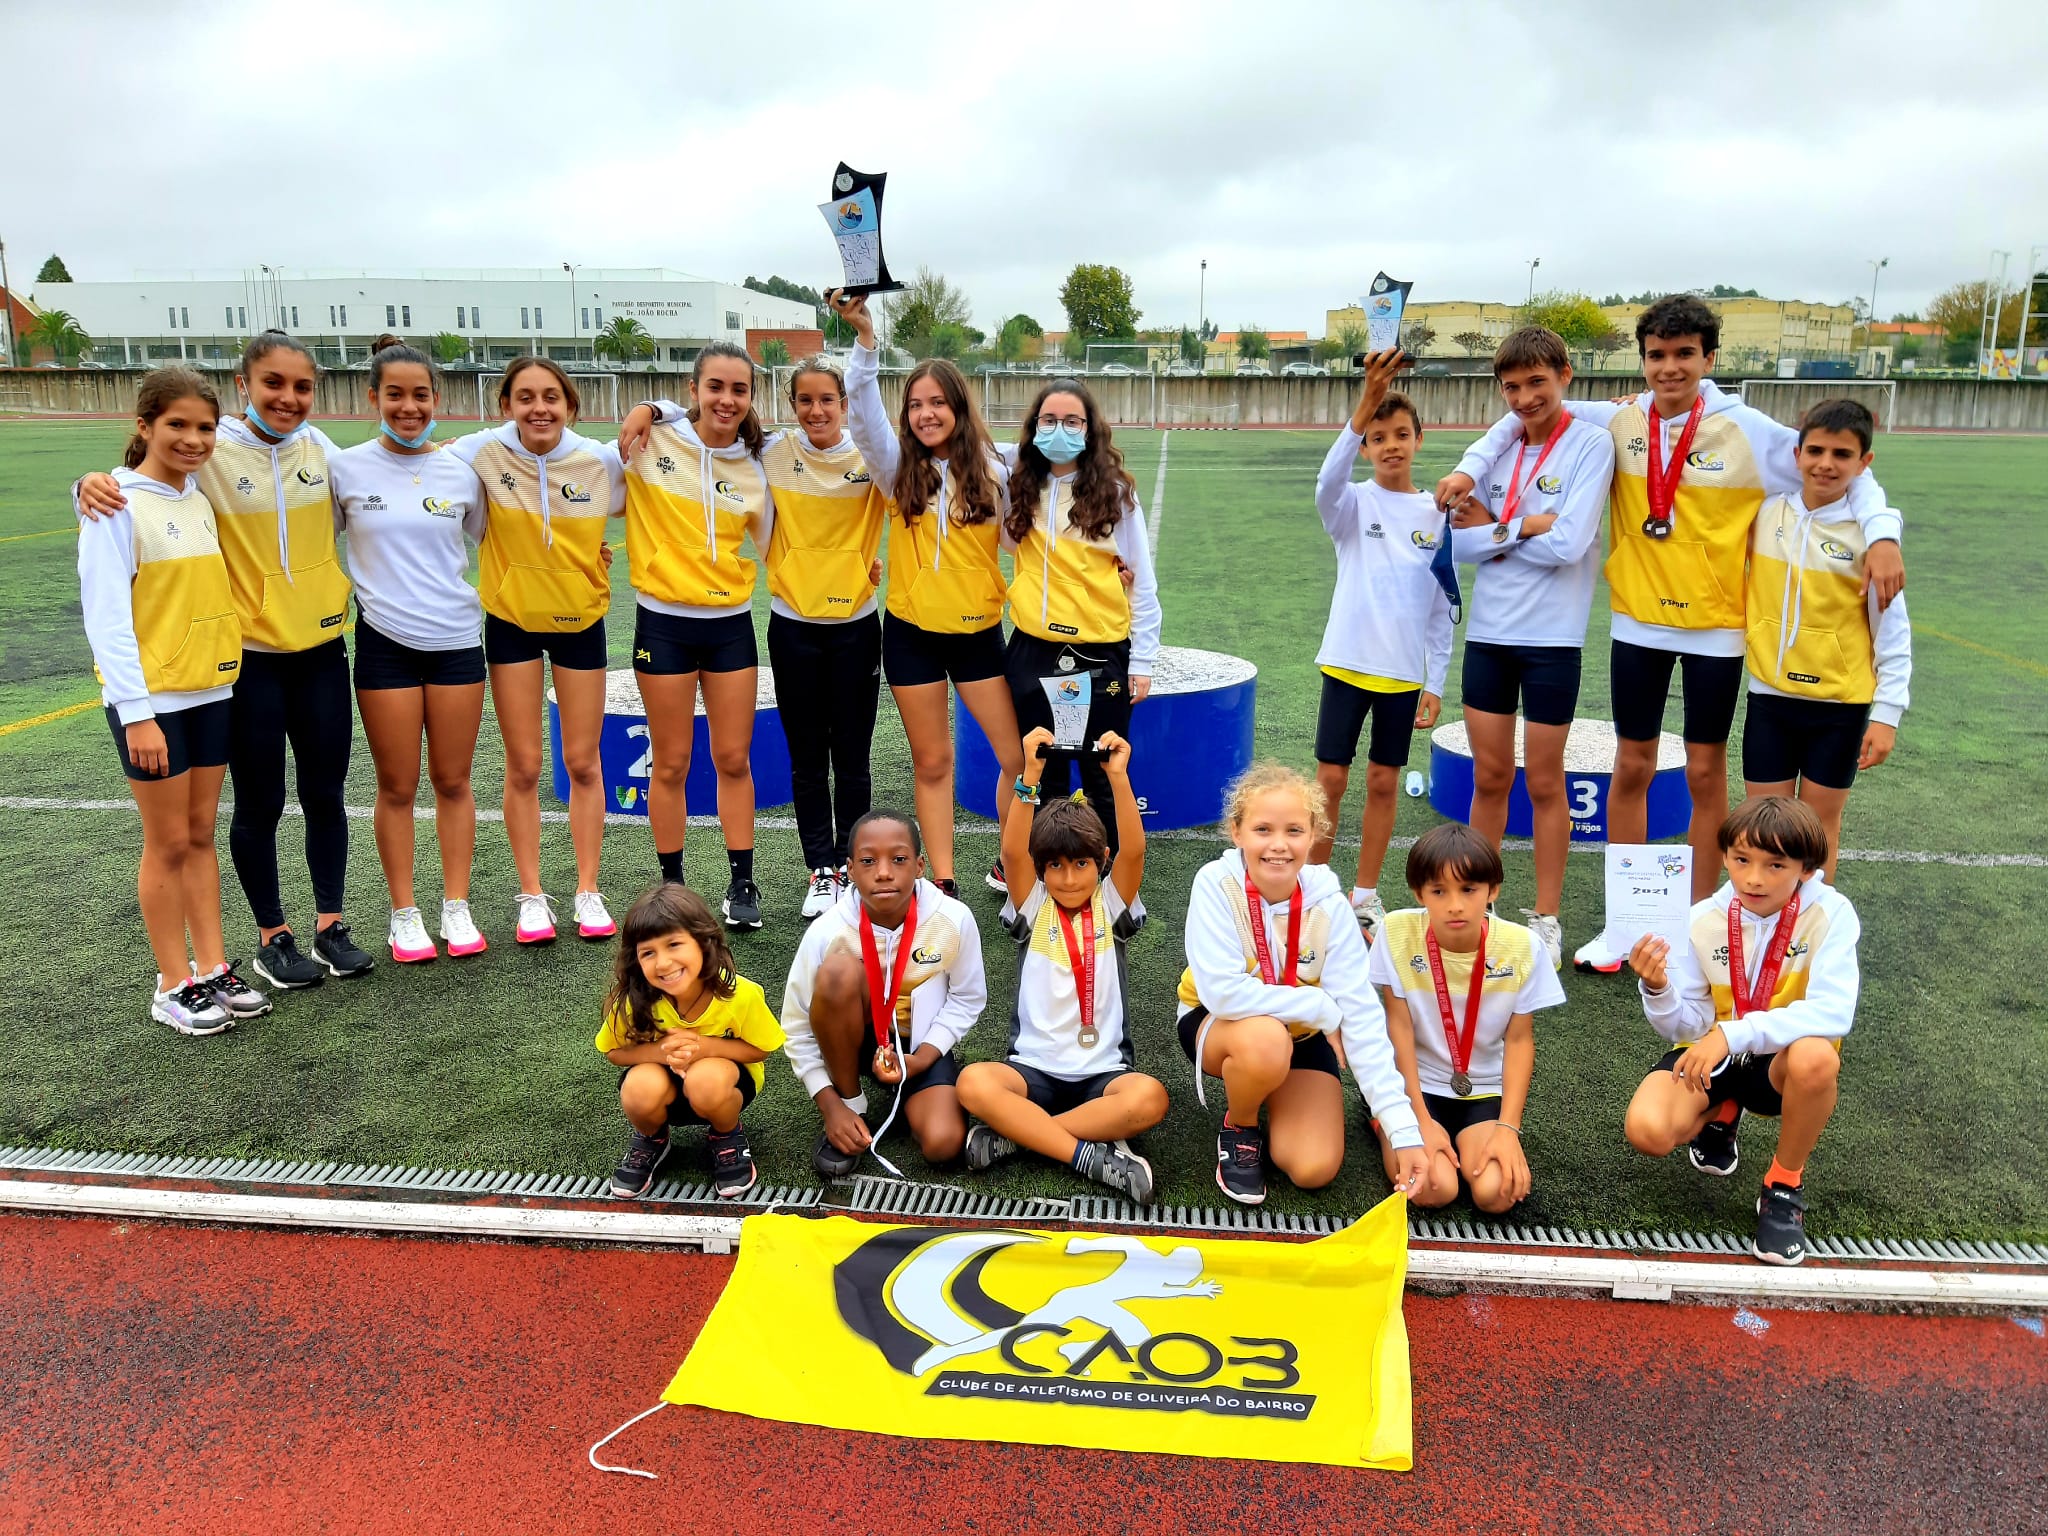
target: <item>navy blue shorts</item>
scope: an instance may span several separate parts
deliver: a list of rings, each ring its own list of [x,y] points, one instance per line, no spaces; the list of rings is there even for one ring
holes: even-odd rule
[[[104,707],[126,778],[140,782],[157,782],[178,776],[193,768],[225,767],[228,762],[231,733],[231,699],[222,699],[196,707],[159,714],[154,718],[164,735],[167,751],[167,771],[160,775],[137,769],[128,753],[126,729],[113,706]]]
[[[1013,1059],[1004,1063],[1024,1079],[1029,1101],[1054,1117],[1102,1097],[1114,1082],[1132,1073],[1123,1067],[1079,1079],[1061,1078]]]
[[[409,646],[380,633],[359,612],[356,633],[357,644],[354,660],[354,684],[358,692],[435,686],[458,687],[484,683],[486,675],[485,651],[481,644],[446,650],[424,650]]]

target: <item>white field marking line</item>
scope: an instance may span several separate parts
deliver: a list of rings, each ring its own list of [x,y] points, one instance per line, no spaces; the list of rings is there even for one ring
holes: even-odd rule
[[[1170,433],[1170,429],[1161,434],[1157,471],[1152,499],[1150,523],[1148,533],[1148,551],[1155,563],[1163,515]]]
[[[1842,861],[1950,866],[1968,868],[2048,868],[2048,854],[1981,854],[1932,851],[1843,849],[1839,856]],[[0,796],[0,811],[53,812],[135,812],[133,800]],[[1148,831],[1149,841],[1214,843],[1220,849],[1227,840],[1217,831],[1201,827]],[[754,824],[759,830],[784,832],[797,830],[794,817],[757,815]],[[956,835],[993,835],[992,822],[962,820],[955,823]],[[646,816],[609,812],[604,820],[611,825],[646,825]],[[715,815],[692,815],[687,820],[691,828],[716,829],[720,823]],[[543,823],[567,823],[568,811],[543,809],[539,814]],[[373,807],[352,805],[343,808],[350,819],[372,819]],[[502,810],[478,807],[479,822],[502,823]],[[1528,851],[1532,846],[1528,839],[1508,838],[1502,844],[1504,851]],[[1574,842],[1573,851],[1590,853],[1604,850],[1604,842]],[[415,821],[430,822],[435,814],[431,806],[417,806],[414,811]],[[1417,840],[1406,836],[1391,839],[1389,850],[1406,850]],[[1335,846],[1357,847],[1359,838],[1340,835]],[[300,805],[288,802],[284,814],[289,817],[303,816]],[[221,815],[232,814],[232,801],[222,801]]]
[[[0,1180],[0,1207],[71,1216],[180,1220],[444,1237],[620,1242],[691,1247],[723,1254],[743,1239],[742,1219],[625,1210],[586,1210],[284,1197],[57,1182]],[[2048,1276],[1971,1271],[1947,1273],[1838,1266],[1788,1269],[1751,1265],[1410,1248],[1407,1267],[1409,1279],[1540,1289],[1592,1289],[1632,1299],[1741,1298],[1766,1304],[1805,1301],[2021,1309],[2048,1308]]]

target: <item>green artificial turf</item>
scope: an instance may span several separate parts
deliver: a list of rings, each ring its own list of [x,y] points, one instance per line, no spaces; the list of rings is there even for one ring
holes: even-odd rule
[[[145,1021],[149,961],[132,884],[139,834],[130,812],[0,808],[15,917],[0,928],[0,977],[11,997],[0,1053],[0,1143],[604,1173],[620,1148],[615,1071],[590,1046],[611,954],[572,940],[528,951],[511,943],[513,875],[500,826],[481,827],[472,893],[492,951],[280,997],[276,1012],[214,1040],[185,1040]],[[2031,1127],[2048,1089],[2048,1018],[2039,981],[2048,868],[1848,859],[1839,880],[1863,916],[1863,1007],[1845,1056],[1841,1105],[1808,1174],[1815,1233],[2048,1238],[2048,1144]],[[1844,836],[1849,849],[1976,855],[2041,854],[2048,846],[2048,733],[2037,705],[2048,677],[2048,572],[2031,527],[2048,467],[2048,439],[1929,436],[1880,439],[1876,471],[1905,515],[1916,645],[1913,703],[1892,762],[1859,781]],[[1333,579],[1333,558],[1311,502],[1323,433],[1177,431],[1171,435],[1158,563],[1167,643],[1233,651],[1259,664],[1258,750],[1308,767],[1319,681],[1313,663]],[[1569,1005],[1539,1017],[1537,1075],[1526,1130],[1536,1189],[1519,1218],[1540,1224],[1633,1229],[1744,1228],[1773,1135],[1766,1121],[1746,1124],[1743,1173],[1721,1182],[1630,1154],[1619,1133],[1626,1098],[1658,1051],[1627,979],[1566,976]],[[65,486],[82,470],[109,464],[126,436],[118,423],[0,422],[0,726],[96,699],[79,613]],[[1172,1032],[1180,927],[1191,877],[1221,844],[1186,836],[1153,839],[1145,885],[1152,921],[1130,950],[1138,1059],[1168,1084],[1175,1108],[1144,1143],[1168,1201],[1212,1203],[1214,1109],[1200,1110]],[[97,707],[0,736],[0,796],[124,802],[127,798]],[[801,860],[794,833],[763,828],[756,842],[770,924],[734,943],[742,968],[776,999],[800,930]],[[766,1181],[805,1182],[816,1115],[783,1065],[747,1119]],[[1386,1189],[1353,1096],[1348,1161],[1336,1186],[1311,1198],[1274,1181],[1276,1209],[1357,1212]],[[964,880],[987,939],[992,1010],[964,1047],[971,1059],[1000,1051],[1016,958],[992,924],[997,898]],[[1026,1157],[979,1176],[926,1169],[902,1141],[904,1170],[1005,1194],[1085,1192],[1070,1174]],[[368,821],[355,822],[349,907],[365,946],[381,953],[384,901]],[[655,872],[644,829],[608,828],[603,883],[619,911]],[[878,803],[909,803],[909,757],[885,689],[875,754]],[[1564,909],[1568,945],[1586,937],[1601,902],[1597,857],[1572,860]],[[1588,638],[1582,712],[1608,713],[1604,593]],[[280,833],[288,911],[311,916],[297,820]],[[716,832],[692,830],[688,860],[692,883],[716,890],[725,875]],[[574,885],[566,828],[550,823],[543,838],[545,883],[560,896]],[[1119,433],[1143,498],[1151,502],[1160,435]],[[503,762],[487,719],[474,770],[480,804],[495,807]],[[1430,436],[1416,474],[1425,486],[1450,466],[1468,434]],[[248,954],[255,940],[231,874],[222,893],[233,952]],[[962,875],[987,867],[996,842],[987,825],[958,839]],[[419,825],[421,900],[430,910],[439,885],[431,824]],[[1528,853],[1510,850],[1503,909],[1531,899]],[[632,602],[620,570],[612,614],[613,654],[621,662]],[[1403,800],[1396,833],[1411,838],[1437,820],[1425,802]],[[347,798],[371,804],[369,756],[358,738]],[[329,423],[338,441],[360,440],[365,423]],[[1343,816],[1355,845],[1356,796]],[[1397,851],[1382,887],[1399,887]]]

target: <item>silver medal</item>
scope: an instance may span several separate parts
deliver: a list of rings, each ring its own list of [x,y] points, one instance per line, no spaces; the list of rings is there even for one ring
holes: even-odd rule
[[[1078,1042],[1083,1049],[1092,1049],[1097,1045],[1099,1038],[1099,1033],[1094,1027],[1087,1027],[1080,1030],[1078,1036]]]
[[[1454,1095],[1461,1098],[1469,1096],[1472,1090],[1472,1082],[1468,1074],[1462,1071],[1457,1071],[1452,1074],[1451,1083]]]

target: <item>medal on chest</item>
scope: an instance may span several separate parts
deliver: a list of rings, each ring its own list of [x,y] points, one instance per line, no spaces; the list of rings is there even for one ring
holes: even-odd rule
[[[896,1043],[900,1030],[897,1014],[908,965],[915,943],[917,913],[916,896],[913,890],[899,935],[893,964],[885,978],[873,926],[864,904],[861,909],[860,929],[863,967],[869,991],[870,1019],[877,1042],[875,1061],[877,1076],[887,1077],[893,1073]]]
[[[1655,539],[1666,539],[1671,535],[1673,510],[1677,488],[1704,412],[1704,398],[1696,398],[1677,443],[1667,461],[1663,454],[1666,423],[1657,416],[1653,403],[1648,415],[1646,479],[1650,512],[1642,526],[1642,532]]]
[[[1077,941],[1074,917],[1054,902],[1058,921],[1075,981],[1080,1024],[1077,1043],[1084,1049],[1093,1049],[1100,1041],[1095,1022],[1097,956],[1093,898],[1079,913],[1081,933]]]
[[[1800,911],[1802,897],[1796,889],[1780,914],[1778,924],[1759,964],[1754,989],[1749,985],[1743,947],[1741,924],[1742,909],[1739,899],[1731,898],[1728,910],[1728,951],[1730,983],[1734,1015],[1738,1020],[1753,1012],[1769,1009]]]
[[[1485,944],[1488,925],[1482,923],[1480,943],[1474,957],[1462,1030],[1455,1019],[1441,952],[1433,930],[1425,930],[1425,944],[1428,961],[1452,1067],[1451,1086],[1454,1095],[1463,1099],[1471,1094],[1473,1085],[1469,1070],[1481,1007],[1486,968]]]

